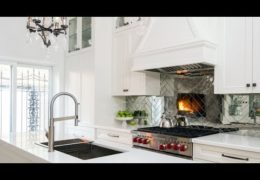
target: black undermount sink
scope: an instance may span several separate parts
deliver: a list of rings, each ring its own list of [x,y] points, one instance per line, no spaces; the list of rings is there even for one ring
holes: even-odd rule
[[[70,140],[66,140],[56,141],[54,143],[54,150],[56,150],[75,157],[79,158],[84,160],[89,159],[101,157],[115,154],[122,153],[122,152],[110,149],[92,144],[92,142],[86,142],[80,139],[68,139]],[[48,146],[48,142],[43,142],[45,143],[40,143],[46,146]]]

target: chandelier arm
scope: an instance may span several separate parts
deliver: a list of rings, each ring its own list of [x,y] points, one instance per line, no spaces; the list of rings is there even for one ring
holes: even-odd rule
[[[60,34],[67,34],[66,30],[68,27],[69,26],[65,23],[64,16],[62,19],[62,23],[54,24],[53,18],[52,16],[52,21],[50,25],[47,27],[45,27],[45,17],[41,20],[38,18],[32,19],[32,17],[28,17],[28,20],[26,28],[28,29],[30,33],[35,32],[37,33],[38,31],[38,34],[41,38],[43,40],[44,46],[45,44],[48,48],[51,44],[51,41],[48,39],[49,33],[53,33],[56,37]],[[32,25],[31,27],[30,23],[34,23],[33,27]]]
[[[50,39],[47,44],[47,39],[43,31],[41,32],[43,33],[39,33],[39,35],[42,39],[44,43],[44,46],[45,44],[48,48],[51,44]]]

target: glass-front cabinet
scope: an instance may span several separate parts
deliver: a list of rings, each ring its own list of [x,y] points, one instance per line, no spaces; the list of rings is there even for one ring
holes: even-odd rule
[[[90,17],[71,17],[67,19],[69,19],[68,42],[68,53],[91,47],[92,43],[92,18]]]

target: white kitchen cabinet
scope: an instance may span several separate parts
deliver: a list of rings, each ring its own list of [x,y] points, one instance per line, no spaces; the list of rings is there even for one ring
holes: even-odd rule
[[[69,23],[68,34],[68,51],[69,53],[73,52],[90,47],[91,47],[92,43],[92,18],[90,17],[72,17],[68,18]]]
[[[237,94],[246,93],[260,93],[260,73],[258,69],[260,68],[260,54],[259,50],[260,46],[260,18],[256,17],[229,17],[225,18],[225,22],[223,31],[224,39],[222,46],[222,50],[223,56],[219,59],[219,63],[217,65],[215,73],[215,93],[218,94],[239,93]]]
[[[260,153],[259,153],[248,151],[234,149],[208,145],[194,143],[193,146],[193,158],[196,162],[196,160],[200,160],[217,163],[260,163]]]
[[[252,80],[253,92],[256,93],[260,93],[260,17],[253,17],[253,55],[252,72],[253,73]]]
[[[142,95],[160,95],[160,73],[148,72],[145,73],[141,72],[132,72],[131,70],[132,66],[132,62],[131,55],[139,43],[140,37],[137,32],[138,31],[138,27],[133,28],[123,31],[115,32],[113,36],[113,50],[112,81],[112,88],[113,86],[112,92],[114,96],[119,96]]]
[[[221,66],[216,68],[215,81],[215,93],[250,93],[251,90],[250,87],[247,87],[247,84],[251,85],[252,83],[252,48],[252,18],[248,17],[229,17],[224,19],[224,40],[222,46],[223,52],[222,50],[223,55],[219,62],[216,66]]]
[[[130,133],[125,132],[121,132],[113,130],[101,129],[97,128],[96,131],[96,140],[103,140],[110,141],[118,143],[120,143],[128,145],[132,145],[132,134]]]

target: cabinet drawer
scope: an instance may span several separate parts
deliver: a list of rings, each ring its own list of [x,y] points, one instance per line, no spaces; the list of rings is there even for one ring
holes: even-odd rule
[[[130,145],[132,144],[132,137],[131,133],[127,133],[114,131],[101,129],[97,129],[96,133],[96,137],[97,139],[101,139],[115,142],[122,143]]]
[[[241,150],[233,149],[229,148],[225,148],[216,146],[205,145],[199,144],[194,144],[193,147],[193,158],[196,159],[206,160],[207,161],[219,163],[260,163],[260,153],[253,152]]]

